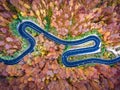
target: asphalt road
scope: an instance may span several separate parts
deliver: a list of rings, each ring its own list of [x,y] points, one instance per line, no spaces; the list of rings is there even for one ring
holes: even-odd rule
[[[35,38],[30,35],[30,34],[26,32],[26,28],[28,27],[31,28],[37,32],[42,33],[44,36],[53,41],[56,43],[66,45],[66,46],[69,45],[77,45],[85,43],[89,41],[94,41],[94,46],[89,47],[85,48],[79,48],[65,51],[62,55],[62,62],[65,66],[70,67],[75,67],[77,66],[86,64],[91,63],[97,63],[110,65],[108,64],[114,64],[118,62],[120,62],[120,57],[114,58],[116,59],[108,60],[101,59],[95,58],[91,58],[83,60],[79,60],[71,61],[68,60],[68,57],[76,55],[80,54],[78,55],[80,55],[93,53],[100,49],[101,43],[101,41],[99,37],[95,35],[91,35],[79,40],[72,41],[68,41],[62,40],[58,38],[52,34],[44,30],[36,24],[34,22],[30,21],[22,21],[18,26],[18,32],[20,33],[21,37],[26,39],[29,43],[29,46],[28,47],[22,54],[15,58],[11,60],[5,60],[1,58],[0,57],[0,62],[4,62],[5,64],[10,65],[16,64],[22,60],[24,56],[25,56],[33,51],[36,44]]]

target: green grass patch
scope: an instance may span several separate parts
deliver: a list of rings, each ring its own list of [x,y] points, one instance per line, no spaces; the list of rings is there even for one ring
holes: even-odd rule
[[[18,56],[27,49],[28,45],[29,44],[27,40],[21,37],[17,29],[18,24],[23,20],[32,20],[34,22],[38,23],[36,18],[34,17],[24,17],[19,14],[18,13],[18,18],[17,19],[13,19],[13,20],[9,25],[9,27],[13,35],[17,38],[20,38],[18,39],[22,41],[22,46],[21,44],[22,48],[22,49],[18,51],[16,51],[13,55],[9,56],[7,56],[3,53],[1,51],[0,56],[2,59],[10,60],[16,58]],[[34,37],[38,35],[40,33],[36,32],[30,28],[26,28],[28,33],[29,33]]]
[[[98,36],[101,40],[101,52],[96,53],[92,54],[84,55],[72,56],[67,59],[71,61],[82,60],[90,58],[100,58],[109,60],[115,58],[115,55],[112,53],[106,50],[106,47],[104,42],[103,41],[102,35],[99,33],[97,29],[93,29],[89,31],[84,33],[85,34],[78,35],[80,36],[72,37],[71,33],[70,35],[69,33],[65,40],[69,40],[68,41],[72,40],[76,40],[84,38],[90,35],[93,35],[94,34]],[[66,46],[64,50],[64,52],[72,48],[70,47],[72,46]],[[87,64],[87,66],[93,66],[96,64],[92,63],[94,64]],[[108,54],[109,54],[106,58],[104,57],[106,52]]]

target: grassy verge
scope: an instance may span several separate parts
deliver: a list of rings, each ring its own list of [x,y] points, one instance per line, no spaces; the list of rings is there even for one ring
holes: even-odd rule
[[[23,20],[31,20],[37,23],[37,19],[34,17],[24,17],[19,14],[18,13],[18,18],[17,19],[13,19],[13,20],[9,25],[9,27],[13,35],[17,38],[19,38],[19,41],[20,39],[22,46],[21,44],[22,48],[22,49],[18,51],[16,51],[13,55],[9,56],[7,56],[2,53],[0,53],[0,57],[2,57],[2,59],[10,60],[16,58],[18,56],[27,49],[28,45],[28,41],[21,37],[18,31],[17,32],[17,27],[19,23]],[[39,34],[30,28],[27,28],[27,32],[28,32],[34,37],[38,35]]]
[[[71,61],[79,60],[83,60],[89,58],[100,58],[107,59],[107,60],[115,58],[115,55],[112,53],[106,50],[106,47],[104,42],[102,38],[102,36],[98,31],[97,29],[92,29],[94,30],[91,30],[87,32],[85,32],[85,33],[75,37],[74,38],[70,35],[68,35],[68,37],[64,40],[74,40],[81,39],[93,34],[97,35],[99,38],[100,36],[101,42],[102,40],[101,45],[101,49],[100,47],[101,51],[101,52],[93,54],[86,55],[72,56],[67,59]],[[64,52],[72,48],[70,47],[72,46],[66,46],[64,50]],[[87,66],[93,66],[96,64],[87,64],[89,65],[84,65]],[[61,64],[63,63],[61,61],[57,61]]]

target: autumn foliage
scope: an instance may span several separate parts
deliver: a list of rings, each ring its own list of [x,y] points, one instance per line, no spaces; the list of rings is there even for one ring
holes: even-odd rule
[[[24,19],[35,20],[37,24],[38,24],[47,31],[53,34],[62,39],[69,40],[73,39],[82,35],[86,32],[92,31],[96,30],[101,36],[102,41],[106,47],[120,45],[120,0],[0,0],[0,57],[5,56],[12,56],[16,52],[22,49],[24,41],[20,38],[16,30],[16,25]],[[115,64],[110,66],[97,64],[93,65],[86,65],[78,67],[70,68],[64,66],[61,62],[61,55],[65,49],[65,45],[60,45],[48,39],[41,34],[36,33],[31,31],[31,35],[34,36],[37,43],[34,52],[24,57],[18,64],[10,66],[11,65],[5,65],[2,63],[0,63],[0,89],[3,90],[61,90],[120,90],[120,63]]]

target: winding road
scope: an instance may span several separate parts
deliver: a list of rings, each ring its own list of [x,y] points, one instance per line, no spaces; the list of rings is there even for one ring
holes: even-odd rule
[[[68,57],[76,55],[81,55],[95,52],[100,49],[101,43],[101,41],[99,37],[95,35],[91,35],[79,40],[72,41],[68,41],[62,40],[58,38],[52,34],[44,30],[36,24],[34,22],[30,21],[22,21],[18,26],[18,32],[20,33],[21,37],[25,38],[29,43],[29,45],[27,49],[21,54],[17,57],[11,60],[5,60],[1,58],[0,57],[0,62],[4,62],[5,64],[10,65],[16,64],[22,60],[24,56],[28,55],[27,54],[32,52],[33,51],[36,44],[36,42],[34,38],[28,33],[27,34],[26,29],[27,27],[31,28],[37,32],[41,33],[46,37],[51,40],[59,44],[62,44],[67,46],[68,45],[77,45],[85,43],[89,41],[94,41],[94,46],[89,47],[85,48],[79,48],[65,51],[62,55],[62,62],[65,66],[70,67],[75,67],[77,66],[86,64],[91,63],[97,63],[110,65],[108,64],[114,64],[118,62],[120,62],[120,57],[114,58],[116,59],[108,60],[101,59],[95,58],[91,58],[83,60],[70,61],[69,62]]]

